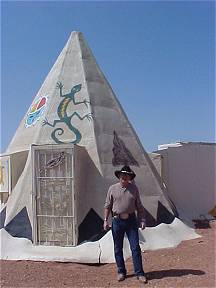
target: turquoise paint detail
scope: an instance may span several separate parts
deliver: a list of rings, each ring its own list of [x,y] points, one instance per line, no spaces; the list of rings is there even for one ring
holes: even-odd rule
[[[76,139],[68,143],[70,143],[75,144],[80,142],[82,137],[82,136],[79,130],[71,124],[71,119],[75,116],[76,116],[81,120],[87,118],[88,122],[92,120],[92,115],[93,114],[89,113],[82,117],[75,111],[71,116],[68,116],[67,112],[67,108],[70,102],[72,101],[74,105],[85,104],[88,109],[88,104],[86,103],[91,103],[85,99],[83,100],[85,101],[76,102],[75,99],[75,94],[81,90],[81,84],[76,85],[72,87],[70,93],[66,94],[63,95],[62,92],[63,84],[60,82],[57,83],[57,88],[59,89],[60,93],[60,97],[64,98],[60,103],[57,109],[57,113],[59,118],[53,121],[53,124],[49,123],[47,119],[45,118],[42,125],[48,125],[52,127],[55,127],[57,123],[65,123],[68,127],[74,134]],[[57,143],[59,144],[63,143],[63,144],[67,142],[64,142],[60,141],[57,137],[57,135],[60,136],[64,133],[64,129],[59,127],[54,130],[51,134],[52,139]]]
[[[38,98],[33,104],[32,104],[27,115],[25,122],[25,127],[27,128],[32,126],[36,124],[36,123],[41,117],[44,112],[45,109],[47,104],[48,99],[48,95]]]

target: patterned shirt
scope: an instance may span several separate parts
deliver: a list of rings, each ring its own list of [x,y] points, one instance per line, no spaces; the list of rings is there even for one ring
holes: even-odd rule
[[[138,213],[138,218],[144,220],[145,218],[145,213],[144,208],[140,199],[139,191],[136,185],[131,183],[129,183],[127,187],[122,187],[121,183],[118,183],[111,186],[110,187],[108,191],[104,207],[105,208],[112,210],[114,214],[128,213],[134,213],[136,210]]]

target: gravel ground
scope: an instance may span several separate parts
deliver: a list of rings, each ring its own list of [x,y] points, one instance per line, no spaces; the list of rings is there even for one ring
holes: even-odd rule
[[[1,287],[27,287],[52,288],[92,287],[170,287],[216,287],[216,280],[215,276],[216,268],[216,221],[210,221],[210,228],[200,229],[196,229],[197,233],[203,237],[201,238],[182,242],[178,247],[169,249],[163,249],[155,251],[147,251],[142,254],[145,271],[149,280],[148,284],[142,286],[138,281],[133,274],[133,269],[131,259],[126,262],[128,272],[128,276],[124,282],[116,282],[116,271],[115,264],[97,265],[88,265],[72,263],[46,262],[22,261],[1,261]]]

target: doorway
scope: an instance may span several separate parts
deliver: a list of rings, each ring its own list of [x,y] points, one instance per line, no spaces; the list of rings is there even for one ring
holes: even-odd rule
[[[34,212],[33,235],[34,243],[39,245],[58,246],[75,246],[77,243],[77,230],[76,223],[74,181],[74,146],[70,144],[59,144],[57,145],[42,145],[38,146],[34,145],[32,147],[33,189],[33,214]]]

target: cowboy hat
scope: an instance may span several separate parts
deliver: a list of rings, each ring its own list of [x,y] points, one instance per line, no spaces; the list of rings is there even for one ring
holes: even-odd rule
[[[124,166],[120,169],[122,170],[119,170],[115,171],[115,175],[118,179],[120,176],[120,174],[126,174],[131,176],[131,180],[133,180],[136,176],[136,175],[131,169],[129,166]]]

